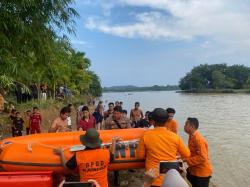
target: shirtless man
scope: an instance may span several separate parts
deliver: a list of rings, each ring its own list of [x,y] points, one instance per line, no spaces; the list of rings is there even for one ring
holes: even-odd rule
[[[143,117],[143,111],[139,108],[140,104],[139,102],[135,102],[135,108],[131,110],[130,114],[130,118],[132,122],[132,127],[137,128],[139,127],[139,122]]]
[[[71,131],[71,129],[69,129],[68,124],[68,120],[67,118],[69,117],[70,109],[67,107],[63,107],[65,108],[62,108],[60,112],[60,116],[55,119],[51,126],[49,130],[50,133],[57,132],[64,132]]]

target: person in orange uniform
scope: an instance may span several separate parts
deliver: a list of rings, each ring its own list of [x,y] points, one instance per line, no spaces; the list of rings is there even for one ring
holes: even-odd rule
[[[188,148],[184,143],[180,136],[166,129],[164,125],[168,117],[166,110],[160,108],[156,108],[152,113],[152,121],[155,128],[149,130],[145,132],[139,143],[138,152],[138,158],[145,158],[145,166],[147,171],[151,169],[158,168],[160,161],[175,161],[178,152],[183,158],[190,157],[190,152]],[[152,184],[154,186],[161,186],[162,184],[163,176],[159,176]]]
[[[115,146],[114,146],[117,140],[119,140],[119,137],[115,137],[112,139],[111,152],[107,149],[102,149],[101,146],[102,140],[98,137],[100,136],[98,132],[95,128],[89,128],[84,135],[80,135],[80,140],[82,144],[86,146],[86,149],[82,151],[77,151],[76,153],[70,160],[66,161],[64,155],[64,153],[62,149],[55,149],[54,152],[55,154],[60,156],[62,164],[65,168],[74,169],[78,168],[80,176],[80,182],[86,182],[92,179],[92,180],[96,180],[101,187],[108,187],[108,177],[107,179],[108,167],[109,163],[114,160]]]
[[[188,164],[187,174],[187,178],[190,182],[192,185],[192,187],[209,187],[209,181],[211,177],[212,172],[212,168],[208,155],[208,144],[204,137],[203,138],[198,130],[197,130],[199,126],[199,122],[197,118],[187,118],[184,128],[185,132],[190,135],[189,136],[188,146],[191,152],[191,156],[185,159],[185,160]]]
[[[171,108],[167,108],[166,110],[168,115],[168,119],[166,123],[165,122],[165,127],[169,130],[177,134],[178,128],[178,124],[176,120],[174,119],[173,118],[175,114],[175,109]]]

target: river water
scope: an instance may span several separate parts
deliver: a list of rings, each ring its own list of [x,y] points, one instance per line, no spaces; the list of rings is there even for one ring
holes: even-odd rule
[[[144,112],[148,110],[151,111],[157,107],[167,108],[168,107],[172,107],[176,109],[175,119],[179,122],[179,133],[187,143],[188,138],[183,129],[184,123],[187,117],[198,117],[200,124],[199,132],[207,139],[209,146],[209,156],[212,162],[213,168],[213,172],[212,183],[220,187],[243,187],[250,186],[250,95],[244,94],[189,94],[177,93],[170,91],[160,91],[158,92],[142,92],[104,93],[102,99],[106,105],[104,109],[107,109],[108,102],[113,101],[123,101],[123,108],[129,111],[134,105],[134,101],[139,101]]]

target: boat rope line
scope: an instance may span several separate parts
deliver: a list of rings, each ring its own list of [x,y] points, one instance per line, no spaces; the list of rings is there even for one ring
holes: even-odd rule
[[[38,142],[34,142],[32,143],[27,143],[27,148],[29,152],[32,152],[32,145],[34,145],[48,148],[52,149],[56,149],[60,147],[53,146],[46,144],[45,144]],[[69,149],[73,146],[69,145],[67,146],[61,146],[60,148],[64,150]]]
[[[25,162],[10,161],[6,161],[0,160],[0,164],[16,165],[29,166],[33,166],[50,167],[62,167],[62,164],[50,163],[41,163]],[[112,163],[116,164],[121,163],[143,162],[146,160],[142,159],[134,159],[132,160],[115,160],[110,163]]]
[[[15,144],[23,145],[27,145],[27,148],[29,152],[32,152],[32,149],[33,145],[39,146],[47,148],[52,149],[62,148],[64,150],[69,149],[73,146],[72,145],[58,146],[54,146],[47,144],[36,141],[37,142],[27,142],[23,143],[17,142],[2,142],[0,149],[1,148],[2,148],[6,146],[10,145],[14,143]]]
[[[115,160],[110,163],[129,163],[134,162],[132,163],[137,162],[143,162],[146,160],[142,159],[132,159],[128,160]]]
[[[40,163],[24,162],[8,161],[6,161],[0,160],[0,164],[4,164],[15,165],[30,166],[34,166],[49,167],[62,167],[62,164],[50,163]]]
[[[37,142],[33,142],[25,143],[15,142],[14,143],[22,145],[27,145],[27,150],[30,152],[34,151],[33,150],[33,145],[39,146],[51,149],[56,149],[60,148],[64,150],[68,150],[67,149],[71,150],[71,148],[74,149],[76,147],[83,146],[81,145],[71,145],[63,146],[57,147],[59,146],[54,146],[43,143],[36,141]],[[134,140],[130,140],[119,142],[116,143],[118,144],[122,143],[126,145],[126,147],[131,143],[139,143],[139,139],[132,139]],[[107,142],[102,144],[102,148],[107,147],[105,148],[110,148],[108,147],[112,144],[111,142]],[[12,144],[13,142],[7,142],[8,144]],[[72,152],[76,151],[78,150],[75,150]],[[82,150],[81,147],[80,150]]]

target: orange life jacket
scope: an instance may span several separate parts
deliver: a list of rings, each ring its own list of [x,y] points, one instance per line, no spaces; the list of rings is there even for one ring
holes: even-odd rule
[[[103,149],[96,149],[92,150],[87,150],[76,152],[76,159],[79,170],[80,177],[80,181],[83,182],[90,180],[88,179],[93,179],[97,181],[100,185],[102,187],[108,187],[108,182],[107,175],[108,167],[110,159],[110,154],[109,150]]]

